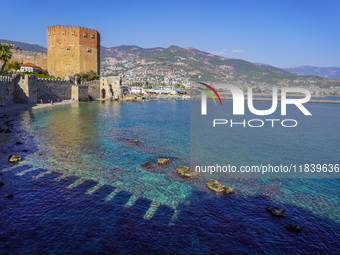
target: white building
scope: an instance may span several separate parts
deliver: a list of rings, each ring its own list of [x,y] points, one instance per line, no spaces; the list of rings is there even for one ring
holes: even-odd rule
[[[131,87],[130,89],[130,93],[133,94],[140,94],[138,93],[144,94],[144,89],[141,87]]]
[[[41,73],[41,68],[38,66],[32,63],[27,63],[20,65],[21,69],[20,67],[20,72],[34,72]]]

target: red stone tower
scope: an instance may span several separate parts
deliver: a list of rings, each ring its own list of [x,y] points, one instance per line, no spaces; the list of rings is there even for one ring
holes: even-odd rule
[[[98,75],[100,72],[100,33],[96,30],[81,27],[69,26],[62,26],[58,25],[56,26],[47,27],[47,45],[48,67],[49,73],[56,76],[74,75],[81,72],[87,72],[91,70],[95,71]]]

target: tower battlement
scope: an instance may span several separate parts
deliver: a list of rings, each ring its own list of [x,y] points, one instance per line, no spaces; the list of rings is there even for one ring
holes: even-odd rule
[[[99,74],[100,62],[100,33],[96,30],[78,26],[57,25],[55,26],[47,27],[47,40],[48,62],[48,67],[49,73],[60,76],[73,75],[82,72],[86,72],[93,70]]]
[[[60,25],[54,25],[56,26],[47,27],[47,31],[51,31],[64,30],[69,30],[67,29],[74,30],[83,30],[87,32],[92,32],[94,33],[99,31],[96,30],[87,28],[78,26],[74,26]]]

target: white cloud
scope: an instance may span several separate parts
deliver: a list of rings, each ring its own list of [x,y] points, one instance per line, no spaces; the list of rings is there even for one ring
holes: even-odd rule
[[[238,54],[243,52],[243,50],[241,49],[235,49],[237,50],[232,50],[232,53],[234,53]]]

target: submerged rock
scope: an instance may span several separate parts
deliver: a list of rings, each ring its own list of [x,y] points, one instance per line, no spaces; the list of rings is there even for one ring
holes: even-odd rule
[[[135,146],[139,145],[139,140],[135,139],[129,139],[132,143],[132,145],[136,145]]]
[[[223,185],[217,181],[215,180],[207,180],[206,182],[206,186],[211,190],[217,193],[221,193],[225,195],[234,194],[235,192],[235,190],[233,188]]]
[[[300,233],[302,231],[303,227],[299,225],[293,224],[287,224],[285,227],[287,230],[295,233]]]
[[[20,156],[16,155],[11,155],[8,159],[9,162],[14,163],[21,161],[22,161],[22,158]]]
[[[183,178],[196,178],[201,176],[201,174],[192,169],[189,168],[185,166],[181,166],[183,167],[179,167],[176,169],[179,176]]]
[[[158,158],[157,164],[158,163],[160,165],[164,165],[169,163],[170,161],[170,159],[168,158]]]
[[[25,149],[23,150],[21,151],[23,152],[28,152],[30,150]]]
[[[15,145],[22,145],[23,143],[19,141],[15,143],[17,144]]]
[[[12,131],[8,129],[7,130],[6,128],[5,133],[11,133]]]
[[[3,182],[0,182],[0,187],[5,185],[4,184]]]
[[[152,163],[148,162],[145,163],[141,165],[141,166],[147,169],[151,168],[153,166]]]
[[[10,194],[6,197],[9,198],[13,198],[13,194]]]
[[[267,207],[266,209],[269,213],[270,212],[271,215],[277,217],[283,217],[284,215],[285,210],[279,207],[275,206],[269,206],[271,207]]]

